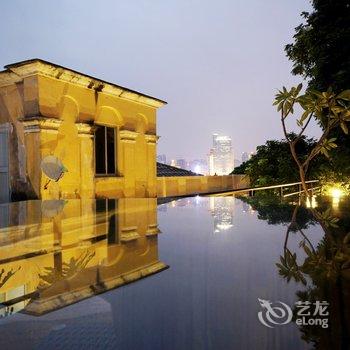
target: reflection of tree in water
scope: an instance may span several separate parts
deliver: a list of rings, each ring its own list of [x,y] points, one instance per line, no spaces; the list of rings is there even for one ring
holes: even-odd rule
[[[5,269],[3,268],[1,269],[0,274],[0,288],[2,288],[8,280],[18,272],[21,268],[20,265],[17,270],[13,271],[15,270],[12,269],[5,274]],[[0,314],[0,318],[6,317],[12,314],[14,310],[14,308],[12,307],[6,307],[8,306],[5,307],[0,309],[3,312]]]
[[[95,256],[95,252],[86,251],[77,258],[72,257],[68,263],[63,262],[62,266],[46,267],[44,269],[44,273],[39,275],[41,280],[38,288],[41,289],[49,286],[60,280],[70,278],[76,275],[80,271],[84,269],[92,258]]]
[[[17,271],[19,271],[21,267],[19,266],[17,270],[13,271],[13,269],[12,269],[6,273],[6,275],[4,275],[5,273],[5,269],[3,267],[2,270],[0,272],[0,288],[4,286],[4,285],[11,277],[15,275]]]
[[[313,343],[316,349],[346,349],[350,341],[349,337],[350,327],[350,225],[349,202],[345,201],[342,208],[338,210],[338,217],[334,216],[327,200],[318,199],[319,205],[318,209],[307,209],[302,206],[276,202],[276,198],[259,202],[259,198],[247,198],[249,202],[258,213],[259,218],[267,221],[271,224],[289,224],[286,231],[283,252],[277,265],[280,275],[288,281],[293,280],[302,284],[305,289],[297,292],[298,299],[302,302],[311,302],[311,306],[316,301],[327,301],[329,305],[329,328],[323,328],[319,326],[301,325],[300,330],[305,341]],[[324,235],[320,242],[314,246],[304,231],[309,225],[319,223]],[[291,231],[300,236],[299,251],[294,253],[287,247]]]
[[[281,197],[276,195],[272,195],[264,192],[261,192],[252,197],[239,197],[242,201],[249,204],[258,214],[258,219],[266,221],[271,225],[288,225],[292,221],[294,205],[290,203],[281,201]],[[303,207],[300,207],[296,214],[294,219],[300,228],[307,229],[309,225],[313,225],[316,221],[310,211]],[[294,227],[290,227],[290,231],[294,231]]]
[[[313,303],[317,300],[329,302],[329,328],[325,329],[315,326],[301,326],[301,331],[305,340],[313,342],[318,348],[331,349],[329,348],[343,349],[349,341],[349,324],[350,306],[349,302],[350,280],[349,276],[350,272],[350,233],[344,232],[344,227],[338,226],[336,218],[332,217],[329,210],[322,212],[312,209],[313,214],[320,224],[325,233],[321,241],[314,247],[310,242],[304,239],[300,242],[300,246],[304,251],[306,258],[300,265],[296,264],[296,253],[293,254],[293,259],[297,267],[298,275],[305,277],[303,283],[306,285],[307,289],[303,291],[299,291],[297,295],[300,301],[308,301]],[[280,274],[288,279],[293,273],[289,274],[285,266],[278,264]],[[306,284],[306,279],[311,279],[310,285]],[[285,252],[289,251],[285,244]]]

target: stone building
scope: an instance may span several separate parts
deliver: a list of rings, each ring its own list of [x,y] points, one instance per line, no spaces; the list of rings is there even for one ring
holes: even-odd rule
[[[33,59],[4,66],[5,70],[0,72],[0,202],[18,199],[40,198],[44,199],[57,198],[132,197],[157,197],[156,160],[156,113],[158,108],[166,104],[164,101],[39,59]],[[68,170],[59,181],[49,181],[40,168],[42,159],[50,154],[57,157]]]

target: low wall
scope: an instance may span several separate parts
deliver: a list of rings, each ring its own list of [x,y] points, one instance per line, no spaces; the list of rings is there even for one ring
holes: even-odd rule
[[[230,175],[226,176],[195,176],[163,177],[157,177],[157,197],[166,197],[192,195],[203,193],[211,193],[241,189],[249,187],[249,178],[244,175]]]

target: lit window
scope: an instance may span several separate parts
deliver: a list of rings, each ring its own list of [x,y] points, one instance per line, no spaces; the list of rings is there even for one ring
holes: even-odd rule
[[[116,173],[116,136],[116,129],[108,127],[102,126],[97,126],[95,133],[95,171],[96,175],[115,175]]]

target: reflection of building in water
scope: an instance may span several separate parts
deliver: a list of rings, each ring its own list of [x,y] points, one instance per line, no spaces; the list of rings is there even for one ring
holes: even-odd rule
[[[253,214],[255,212],[250,204],[247,203],[243,201],[241,202],[242,206],[242,210],[244,213],[248,213]]]
[[[210,197],[210,208],[212,215],[214,218],[214,232],[216,233],[227,230],[233,226],[234,206],[234,197]]]
[[[248,212],[250,209],[250,205],[247,203],[243,201],[242,202],[242,211],[244,212]]]
[[[202,197],[198,195],[194,197],[176,198],[169,202],[171,203],[169,204],[172,208],[179,207],[199,207],[206,208],[207,206],[207,199]]]
[[[0,216],[2,220],[0,224],[0,316],[19,311],[35,315],[39,315],[70,304],[91,296],[137,280],[165,269],[166,265],[158,260],[158,245],[157,204],[156,199],[120,199],[118,200],[103,200],[35,201],[19,202],[0,206]]]

